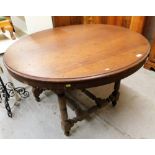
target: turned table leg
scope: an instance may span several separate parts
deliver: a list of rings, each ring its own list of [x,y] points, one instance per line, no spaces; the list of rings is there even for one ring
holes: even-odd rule
[[[13,40],[17,39],[16,38],[14,34],[13,31],[9,31],[10,33],[11,39]]]
[[[70,121],[69,123],[67,110],[66,103],[66,99],[64,91],[63,93],[57,93],[59,104],[60,111],[61,117],[61,124],[63,131],[64,129],[64,133],[66,136],[70,136],[69,135],[70,130],[73,125]]]
[[[5,32],[5,31],[3,27],[1,29],[4,34]]]
[[[117,102],[119,98],[119,93],[120,95],[119,91],[120,85],[120,80],[119,80],[115,82],[114,87],[114,92],[113,90],[112,94],[115,98],[115,99],[112,103],[113,106],[116,106]]]
[[[38,87],[33,87],[32,90],[32,92],[37,102],[40,102],[40,96],[39,98],[40,95],[43,91],[44,90]]]

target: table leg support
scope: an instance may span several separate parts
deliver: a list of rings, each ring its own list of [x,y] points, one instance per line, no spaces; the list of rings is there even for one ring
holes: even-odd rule
[[[13,40],[17,39],[16,38],[13,31],[9,31],[10,33],[11,39]]]
[[[3,27],[1,29],[4,34],[5,32],[5,31]]]
[[[68,113],[67,112],[66,99],[64,91],[63,93],[57,93],[59,103],[59,107],[61,116],[61,124],[63,131],[64,129],[64,134],[67,136],[69,136],[69,134],[71,127],[75,124],[71,122],[68,120]]]
[[[39,98],[40,95],[43,91],[44,90],[38,87],[33,87],[32,90],[34,96],[37,102],[40,102],[40,96]]]
[[[95,112],[99,109],[104,107],[111,102],[114,107],[116,105],[119,98],[119,94],[120,82],[122,80],[116,80],[114,86],[114,90],[109,97],[105,98],[99,98],[94,95],[94,94],[89,91],[85,89],[80,90],[91,99],[94,100],[96,105],[93,106],[88,108],[89,109],[82,109],[80,105],[76,103],[76,99],[72,96],[71,98],[69,91],[65,90],[53,90],[57,95],[58,96],[59,106],[61,117],[61,124],[63,131],[64,129],[64,134],[67,136],[69,136],[71,128],[75,125],[74,124],[78,122],[79,121],[81,121],[86,118],[91,114]],[[66,99],[70,99],[67,101],[71,101],[71,103],[69,104],[73,111],[74,110],[76,114],[77,115],[73,118],[69,119],[68,116],[66,103]]]
[[[114,92],[113,90],[112,95],[116,98],[114,99],[116,100],[112,101],[112,105],[115,106],[116,106],[117,102],[119,98],[120,92],[119,94],[120,82],[122,80],[119,80],[115,82],[114,87]]]

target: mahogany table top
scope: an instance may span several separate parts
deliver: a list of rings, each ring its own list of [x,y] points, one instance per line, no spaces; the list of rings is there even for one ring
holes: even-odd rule
[[[35,33],[22,38],[14,43],[13,45],[8,48],[4,57],[4,62],[9,71],[14,75],[18,76],[18,77],[32,80],[50,82],[73,82],[84,81],[93,79],[102,78],[114,75],[120,73],[120,74],[127,70],[131,68],[137,67],[138,70],[143,64],[147,57],[150,50],[150,46],[147,40],[139,33],[133,32],[128,29],[116,26],[100,24],[92,24],[88,25],[82,25],[66,26],[47,30]]]

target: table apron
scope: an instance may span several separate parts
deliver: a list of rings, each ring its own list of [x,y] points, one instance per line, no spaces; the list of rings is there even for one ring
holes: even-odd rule
[[[122,71],[105,77],[103,77],[91,79],[86,80],[72,81],[60,82],[62,81],[57,82],[47,81],[43,81],[35,80],[21,76],[9,70],[8,70],[11,75],[16,79],[20,81],[33,87],[39,87],[45,89],[56,89],[60,90],[67,89],[77,89],[88,88],[95,87],[107,84],[112,83],[118,80],[120,80],[127,77],[135,72],[140,68],[142,67],[146,60],[143,60],[142,62],[137,65]]]

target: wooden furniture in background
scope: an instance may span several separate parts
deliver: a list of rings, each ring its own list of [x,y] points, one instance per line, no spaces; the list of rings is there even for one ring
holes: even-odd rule
[[[10,35],[13,40],[17,38],[15,37],[14,33],[14,29],[12,24],[9,18],[8,17],[4,17],[0,16],[0,28],[4,34],[6,32],[4,31],[9,31]]]
[[[54,27],[64,26],[68,25],[81,24],[106,24],[122,26],[130,29],[136,32],[142,33],[145,21],[146,16],[54,16],[52,17],[53,19]]]
[[[71,127],[77,122],[82,120],[92,113],[110,103],[115,106],[119,97],[120,80],[130,75],[139,69],[144,63],[150,51],[150,46],[148,41],[141,35],[123,28],[111,25],[93,24],[82,25],[66,26],[43,31],[32,34],[17,41],[9,48],[8,48],[4,57],[4,62],[10,74],[18,80],[32,86],[34,91],[33,91],[37,101],[40,101],[39,96],[42,91],[48,89],[52,90],[57,94],[59,101],[59,105],[61,116],[62,127],[64,131],[65,135],[69,135]],[[68,116],[66,104],[66,98],[73,100],[69,95],[69,91],[74,89],[80,89],[94,101],[95,105],[86,110],[82,109],[80,105],[76,101],[70,104],[69,104],[76,113],[76,117],[69,119]],[[114,89],[110,96],[104,99],[98,98],[86,89],[87,88],[94,87],[110,83],[115,82]]]
[[[145,20],[146,17],[142,16],[133,16],[131,17],[130,28],[129,26],[130,30],[137,32],[142,33],[144,28]]]
[[[52,18],[53,22],[53,26],[55,27],[64,26],[71,25],[82,24],[83,20],[82,22],[82,16],[53,16]]]
[[[150,42],[151,44],[151,50],[148,60],[147,60],[145,65],[144,66],[146,69],[153,70],[155,71],[155,16],[148,16],[146,19],[145,25],[144,28],[144,36],[146,36]]]
[[[155,38],[151,46],[151,51],[149,57],[144,66],[146,69],[153,70],[155,71]]]

